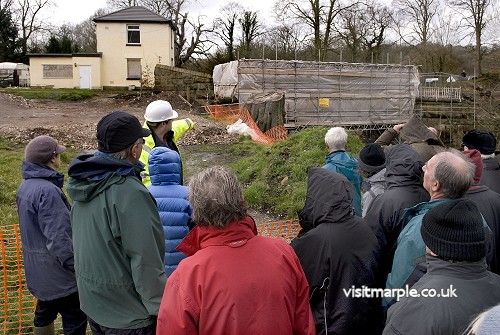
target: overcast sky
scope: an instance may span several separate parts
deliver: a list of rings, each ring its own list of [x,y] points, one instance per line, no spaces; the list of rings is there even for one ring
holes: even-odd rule
[[[54,6],[43,13],[48,22],[57,26],[67,23],[79,23],[92,15],[97,9],[106,7],[106,0],[53,0]],[[191,1],[189,13],[194,17],[198,15],[205,15],[210,18],[216,17],[219,9],[231,0],[197,0],[197,2]],[[246,0],[242,5],[247,9],[256,10],[260,11],[260,14],[272,13],[272,9],[274,0]]]

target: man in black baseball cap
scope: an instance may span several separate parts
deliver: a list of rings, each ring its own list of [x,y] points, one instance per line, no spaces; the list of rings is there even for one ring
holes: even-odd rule
[[[68,192],[74,203],[71,213],[71,220],[73,231],[75,262],[81,307],[89,319],[89,323],[93,332],[99,334],[129,334],[133,328],[134,334],[154,334],[156,317],[165,285],[164,260],[165,251],[163,231],[156,204],[148,191],[142,183],[140,176],[143,166],[139,161],[144,137],[150,134],[149,130],[142,128],[137,118],[125,112],[114,112],[102,118],[97,125],[98,152],[90,155],[81,155],[71,163],[69,170]]]
[[[476,129],[474,129],[464,134],[462,141],[465,150],[476,149],[480,152],[483,160],[483,172],[480,184],[488,186],[492,190],[500,194],[500,164],[495,155],[497,141],[493,133]]]

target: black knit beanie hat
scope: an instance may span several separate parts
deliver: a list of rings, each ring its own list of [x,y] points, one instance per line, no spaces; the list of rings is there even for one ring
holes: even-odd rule
[[[482,217],[477,207],[471,200],[465,199],[457,199],[445,202],[436,206],[431,209],[424,215],[421,228],[421,234],[424,242],[430,250],[434,252],[438,257],[446,260],[463,261],[477,261],[485,257],[485,235]]]
[[[368,144],[362,148],[359,154],[359,167],[360,169],[369,173],[375,173],[381,170],[385,167],[386,163],[386,159],[384,151],[381,145],[373,143],[372,144]]]
[[[495,153],[497,141],[493,133],[475,129],[466,133],[463,137],[462,141],[463,145],[468,147],[470,149],[476,149],[480,151],[484,155],[489,155]]]

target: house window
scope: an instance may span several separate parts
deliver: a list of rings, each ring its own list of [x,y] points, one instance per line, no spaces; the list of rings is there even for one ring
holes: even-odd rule
[[[59,64],[44,64],[42,65],[43,69],[43,78],[58,78],[69,79],[73,78],[73,65]]]
[[[141,66],[141,59],[127,59],[127,79],[140,80],[142,71]]]
[[[139,25],[127,25],[127,44],[131,44],[136,45],[140,44],[140,29]]]

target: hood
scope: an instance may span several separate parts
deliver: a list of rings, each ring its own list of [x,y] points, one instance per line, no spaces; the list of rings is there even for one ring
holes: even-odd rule
[[[402,129],[400,133],[400,137],[404,142],[409,144],[416,143],[426,142],[430,145],[439,145],[444,147],[444,145],[437,135],[430,131],[420,118],[413,116],[409,120]]]
[[[257,235],[257,230],[255,222],[249,215],[241,220],[229,223],[228,225],[223,228],[219,228],[204,226],[195,226],[181,242],[176,249],[182,252],[188,256],[194,255],[197,251],[209,246],[227,246],[235,248],[245,245],[249,240]]]
[[[149,175],[151,180],[151,184],[160,186],[163,185],[181,185],[181,174],[182,170],[180,157],[178,153],[166,147],[155,147],[150,153],[148,162],[149,164]]]
[[[115,159],[109,155],[98,151],[94,154],[87,154],[76,157],[71,163],[68,172],[70,178],[68,184],[67,189],[70,196],[73,200],[85,202],[89,201],[113,184],[119,183],[123,182],[125,177],[130,176],[138,177],[140,181],[140,173],[143,168],[142,164],[138,164],[134,165],[128,161]]]
[[[387,189],[394,187],[414,185],[422,185],[422,168],[424,164],[419,155],[409,144],[398,144],[390,147],[386,155],[386,172],[385,174]]]
[[[354,211],[352,203],[353,186],[343,175],[320,168],[313,168],[309,170],[308,178],[307,193],[304,207],[299,213],[299,222],[302,228],[306,231],[318,226],[323,223],[336,223],[344,221],[354,215]]]
[[[362,190],[365,192],[370,190],[370,189],[373,185],[382,184],[384,188],[385,184],[385,176],[386,168],[384,168],[378,172],[370,177],[365,179],[363,179],[362,186]]]
[[[358,164],[357,160],[353,158],[348,154],[344,151],[340,150],[342,151],[334,151],[330,153],[326,156],[326,164],[332,164],[336,166],[354,171],[358,171]]]
[[[64,175],[54,170],[47,166],[29,162],[24,160],[22,163],[22,176],[24,180],[31,179],[43,179],[47,180],[51,182],[60,188],[62,188],[64,183]]]

